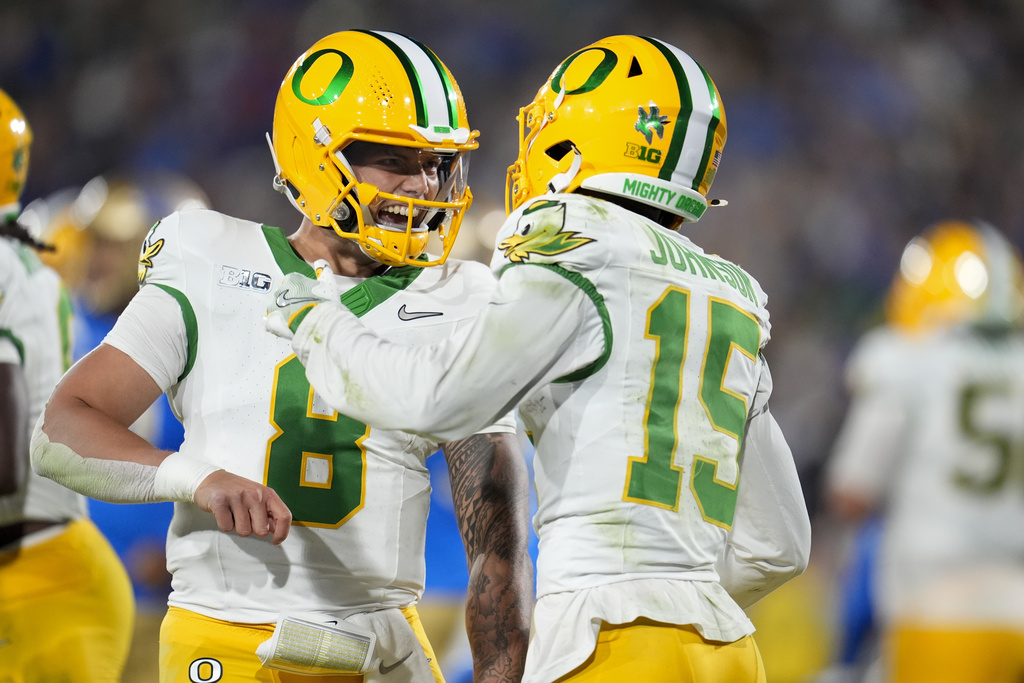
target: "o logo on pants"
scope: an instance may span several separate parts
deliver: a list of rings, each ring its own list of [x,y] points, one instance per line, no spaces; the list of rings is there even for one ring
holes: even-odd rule
[[[213,683],[220,680],[223,675],[223,666],[219,661],[209,658],[202,658],[192,662],[189,668],[189,680],[193,683]]]

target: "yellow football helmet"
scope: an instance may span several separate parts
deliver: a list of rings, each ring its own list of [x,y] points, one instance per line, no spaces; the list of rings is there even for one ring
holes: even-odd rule
[[[903,252],[899,269],[889,290],[885,304],[886,316],[890,324],[913,334],[964,323],[998,326],[1015,326],[1024,321],[1024,269],[1018,252],[994,227],[980,222],[945,221],[937,224],[908,243]]]
[[[120,312],[138,289],[138,271],[139,249],[147,233],[158,220],[176,211],[194,208],[208,208],[209,201],[205,194],[191,179],[173,172],[140,172],[130,177],[96,176],[76,192],[63,191],[46,200],[50,205],[42,233],[45,240],[56,247],[56,252],[41,254],[41,259],[57,271],[74,295],[92,311],[98,313]]]
[[[33,138],[31,129],[19,107],[4,91],[0,89],[0,218],[15,217],[20,211],[20,199],[26,178],[29,164],[29,149]]]
[[[276,101],[271,146],[278,172],[273,185],[287,196],[293,205],[316,225],[333,228],[340,236],[355,239],[366,253],[386,265],[436,265],[446,260],[472,196],[467,183],[468,151],[477,148],[477,131],[470,130],[463,97],[451,73],[430,49],[408,37],[392,32],[351,30],[326,36],[301,55],[285,76]],[[360,182],[345,154],[345,147],[356,140],[428,151],[441,155],[440,188],[436,197],[416,198],[388,193],[373,185]],[[376,224],[370,209],[378,201],[401,204],[407,217],[405,228]],[[427,245],[428,231],[437,229],[443,248],[439,258],[417,260]]]
[[[726,137],[726,119],[717,88],[706,71],[687,54],[664,42],[652,38],[624,35],[603,39],[570,55],[558,66],[530,104],[519,111],[519,157],[507,172],[506,209],[509,214],[528,199],[549,192],[570,192],[581,189],[624,197],[666,211],[674,217],[670,227],[699,220],[709,204],[707,194],[716,174]]]

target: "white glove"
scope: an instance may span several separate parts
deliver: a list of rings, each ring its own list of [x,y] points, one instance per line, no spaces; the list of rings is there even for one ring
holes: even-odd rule
[[[339,302],[340,292],[335,283],[333,273],[326,262],[318,261],[313,265],[318,274],[318,279],[313,279],[296,272],[288,273],[271,295],[264,320],[266,329],[277,336],[290,340],[307,314],[317,305],[326,301]]]

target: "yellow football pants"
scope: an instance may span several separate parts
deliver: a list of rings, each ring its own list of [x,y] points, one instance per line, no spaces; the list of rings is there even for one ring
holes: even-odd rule
[[[125,569],[106,539],[90,520],[82,519],[70,522],[58,536],[33,546],[0,552],[0,683],[31,683],[37,681],[60,681],[64,683],[119,682],[131,641],[135,607],[130,581]]]
[[[257,647],[274,633],[275,624],[243,624],[217,620],[185,609],[170,607],[161,627],[160,642],[160,683],[252,683],[362,683],[362,675],[320,675],[312,677],[264,668],[256,652]],[[436,683],[445,683],[439,665],[424,631],[415,607],[411,606],[400,610],[412,627],[428,658]]]
[[[641,681],[645,683],[766,683],[763,661],[751,635],[732,643],[717,643],[704,640],[692,626],[670,625],[639,619],[629,624],[619,625],[602,624],[595,650],[588,661],[571,673],[559,679],[559,683],[618,683],[622,681]]]
[[[1019,683],[1024,680],[1024,633],[989,630],[941,630],[916,626],[902,626],[894,630],[885,642],[892,683]]]

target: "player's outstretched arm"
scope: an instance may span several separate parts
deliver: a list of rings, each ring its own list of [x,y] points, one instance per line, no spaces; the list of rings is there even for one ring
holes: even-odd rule
[[[275,544],[287,535],[291,514],[272,490],[197,459],[155,448],[128,428],[163,392],[150,375],[124,352],[103,343],[69,370],[58,384],[36,426],[31,442],[31,463],[36,472],[85,495],[110,502],[129,503],[164,501],[194,502],[217,517],[219,528],[244,536],[273,534]]]
[[[454,505],[466,550],[470,576],[466,604],[466,625],[474,660],[474,681],[494,683],[521,680],[525,662],[533,600],[533,573],[528,551],[528,485],[526,467],[514,434],[506,433],[477,434],[443,446],[449,469]]]
[[[337,411],[376,428],[406,430],[444,443],[468,436],[507,414],[532,389],[591,364],[605,348],[601,315],[588,295],[573,282],[542,267],[514,268],[503,274],[490,303],[477,314],[472,323],[433,345],[407,345],[388,341],[339,304],[331,303],[314,306],[306,315],[296,315],[290,324],[295,329],[292,346],[317,394]],[[271,324],[268,316],[268,329],[276,333],[277,325]]]

